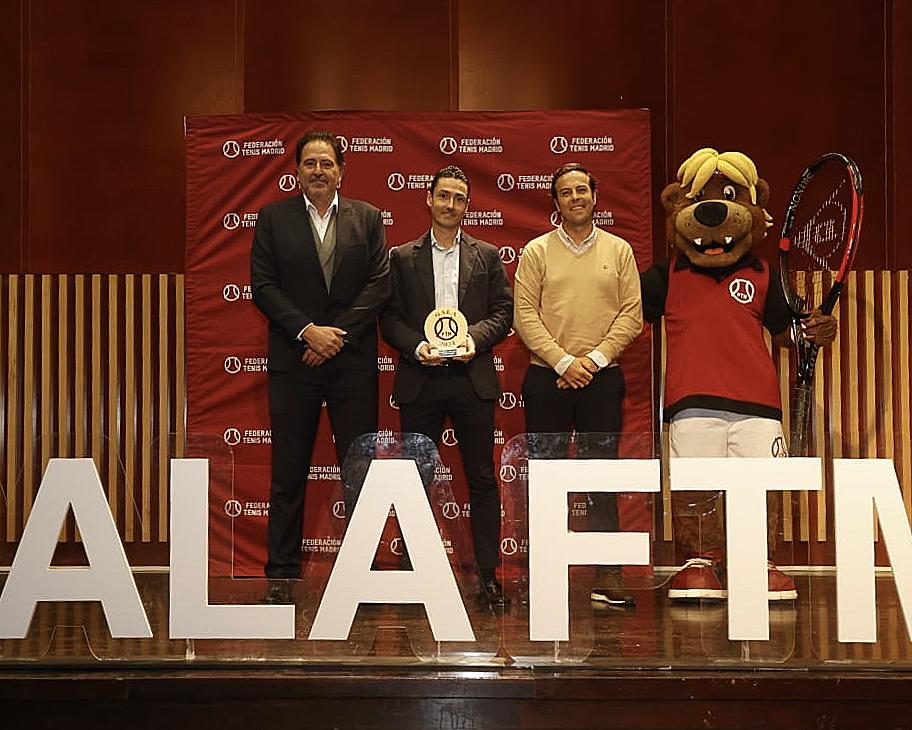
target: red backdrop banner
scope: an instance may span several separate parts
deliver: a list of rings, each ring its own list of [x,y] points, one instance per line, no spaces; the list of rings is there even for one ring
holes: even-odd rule
[[[650,118],[647,110],[610,111],[484,112],[347,112],[189,117],[186,122],[187,197],[187,430],[191,442],[223,441],[233,467],[211,470],[210,569],[213,575],[262,575],[270,475],[270,427],[267,399],[266,320],[252,303],[249,282],[250,247],[258,210],[268,202],[299,193],[295,179],[294,146],[308,129],[327,129],[339,136],[346,153],[343,193],[381,208],[389,247],[415,239],[430,226],[424,195],[435,171],[448,164],[458,164],[471,179],[471,203],[463,227],[474,236],[498,245],[511,280],[525,243],[558,223],[549,196],[551,173],[572,160],[590,168],[599,181],[595,223],[630,242],[641,270],[651,265]],[[339,502],[338,473],[328,421],[324,413],[312,463],[305,515],[305,552],[336,551],[344,512]],[[622,439],[622,456],[650,456],[653,429],[651,345],[649,327],[621,357],[628,386],[624,412],[624,431],[637,437]],[[503,394],[496,412],[495,457],[510,438],[525,431],[521,387],[529,355],[513,332],[494,352]],[[446,482],[450,482],[458,509],[448,511],[458,519],[470,518],[467,491],[452,430],[446,431],[440,448]],[[399,431],[398,414],[390,395],[397,354],[381,343],[379,428],[390,436]],[[652,531],[652,515],[649,500],[622,500],[621,528]]]

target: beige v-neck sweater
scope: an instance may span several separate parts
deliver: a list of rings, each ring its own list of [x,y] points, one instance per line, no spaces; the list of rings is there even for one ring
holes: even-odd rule
[[[556,230],[535,238],[525,246],[514,278],[515,294],[514,327],[530,351],[532,363],[553,368],[566,354],[581,357],[597,349],[613,366],[624,349],[642,330],[642,312],[639,276],[631,247],[624,239],[597,228],[596,242],[580,255],[573,253],[559,238]]]

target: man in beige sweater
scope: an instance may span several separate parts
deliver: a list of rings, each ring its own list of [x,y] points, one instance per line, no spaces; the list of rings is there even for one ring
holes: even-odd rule
[[[577,458],[616,458],[621,427],[621,407],[625,389],[623,376],[618,365],[619,355],[643,329],[639,276],[632,249],[626,241],[593,225],[597,182],[590,172],[575,162],[559,167],[552,179],[551,196],[563,222],[559,227],[530,241],[524,249],[515,277],[515,304],[514,327],[530,351],[531,361],[523,385],[527,433],[556,435],[530,437],[530,455],[539,458],[565,458],[570,432],[577,431]],[[598,587],[591,592],[592,600],[615,607],[635,606],[634,597],[622,589],[619,568],[599,570]],[[607,530],[618,530],[616,495],[600,494],[590,497],[591,523]]]

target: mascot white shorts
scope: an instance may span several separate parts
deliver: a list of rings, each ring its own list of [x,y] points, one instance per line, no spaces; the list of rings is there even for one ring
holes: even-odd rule
[[[762,457],[787,457],[787,450],[781,424],[778,420],[709,409],[692,408],[684,410],[674,416],[670,424],[670,456],[675,457],[733,457],[737,458]]]

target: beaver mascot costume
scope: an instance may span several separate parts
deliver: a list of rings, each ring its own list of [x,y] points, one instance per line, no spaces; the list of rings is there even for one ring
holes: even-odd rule
[[[664,316],[666,332],[664,418],[669,424],[671,457],[768,457],[788,455],[781,425],[782,414],[777,374],[764,337],[764,328],[779,342],[787,339],[791,319],[781,287],[779,272],[752,253],[773,223],[766,210],[770,188],[758,175],[754,162],[744,154],[704,148],[691,155],[679,168],[676,181],[664,188],[661,199],[667,215],[666,236],[677,255],[642,274],[643,318],[654,323]],[[676,550],[686,561],[669,583],[668,597],[675,600],[725,599],[724,542],[720,494],[713,492],[674,492],[672,505]],[[804,336],[822,346],[836,338],[836,318],[812,311],[802,321]],[[798,596],[793,580],[769,563],[769,600],[792,600]],[[778,500],[770,500],[771,548],[778,532]]]

